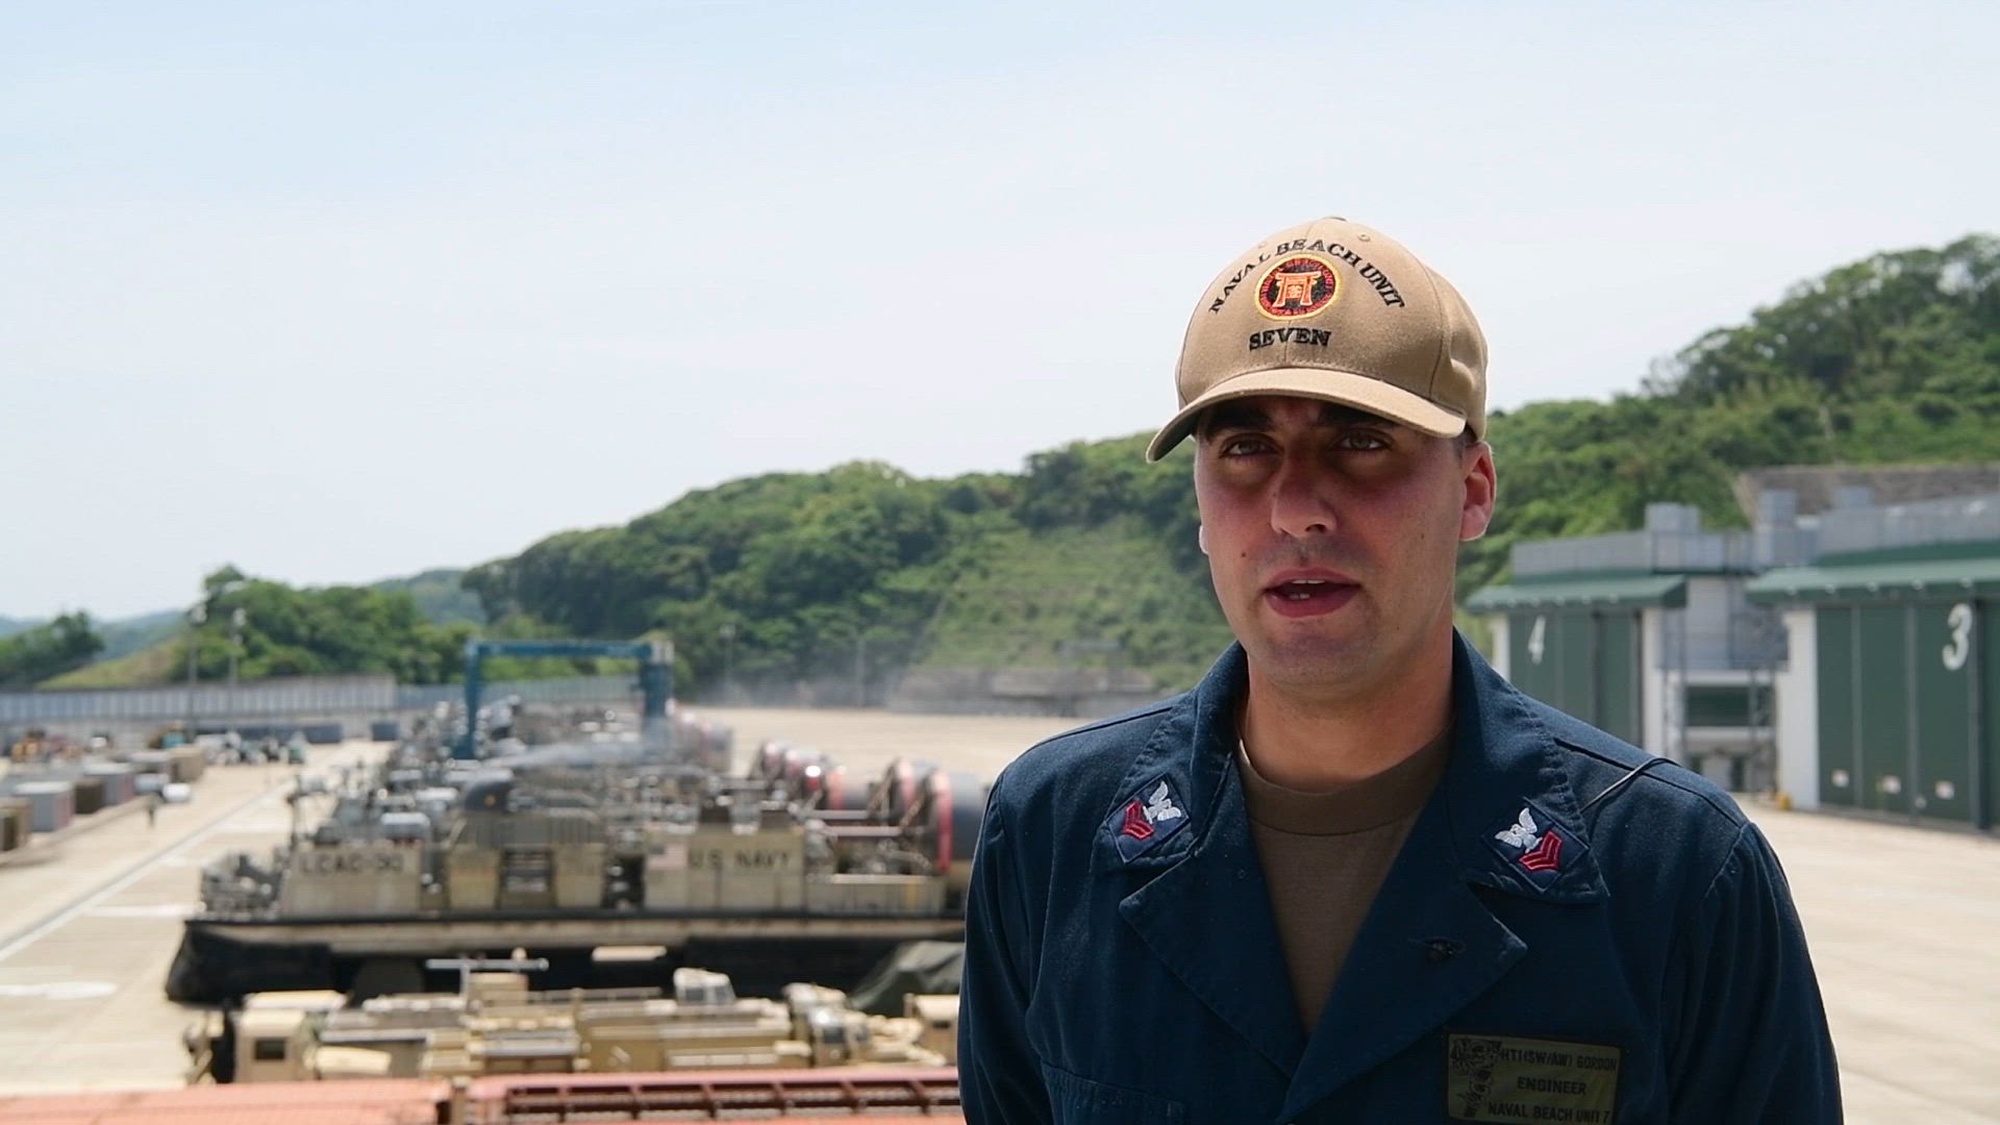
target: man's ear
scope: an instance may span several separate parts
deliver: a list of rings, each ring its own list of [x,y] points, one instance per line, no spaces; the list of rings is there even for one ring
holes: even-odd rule
[[[1478,539],[1486,533],[1492,518],[1497,492],[1497,482],[1491,448],[1485,441],[1479,441],[1466,451],[1464,465],[1464,500],[1461,510],[1459,536],[1462,543]]]
[[[1206,540],[1205,525],[1198,524],[1197,531],[1197,542],[1199,551],[1205,556],[1209,553]]]

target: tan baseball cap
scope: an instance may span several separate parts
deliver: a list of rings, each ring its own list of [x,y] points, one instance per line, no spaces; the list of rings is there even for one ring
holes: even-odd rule
[[[1325,218],[1277,232],[1235,260],[1211,283],[1190,321],[1176,375],[1180,410],[1150,442],[1147,458],[1157,462],[1190,434],[1201,411],[1221,401],[1259,395],[1303,396],[1351,406],[1447,438],[1467,429],[1484,438],[1486,344],[1479,326],[1457,290],[1397,242],[1368,227],[1339,218]]]

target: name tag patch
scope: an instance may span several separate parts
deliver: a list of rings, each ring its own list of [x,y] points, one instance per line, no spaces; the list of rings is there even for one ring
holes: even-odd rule
[[[1503,1036],[1449,1034],[1447,1046],[1447,1114],[1451,1120],[1532,1125],[1549,1121],[1574,1125],[1612,1125],[1621,1055],[1619,1048],[1597,1044]]]

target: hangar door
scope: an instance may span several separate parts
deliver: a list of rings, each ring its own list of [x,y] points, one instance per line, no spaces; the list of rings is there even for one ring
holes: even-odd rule
[[[1512,683],[1526,693],[1636,745],[1642,740],[1639,611],[1621,609],[1547,608],[1509,614],[1509,666]]]
[[[1980,641],[1992,639],[1991,606],[1971,598],[1882,602],[1821,607],[1818,614],[1821,797],[1828,804],[1985,826],[1991,815],[1989,776],[1993,767],[1983,730],[1995,687]]]

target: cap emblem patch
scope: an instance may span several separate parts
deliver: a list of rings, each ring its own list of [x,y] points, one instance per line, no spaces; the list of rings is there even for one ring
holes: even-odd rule
[[[1294,254],[1281,259],[1269,267],[1259,280],[1256,292],[1257,307],[1262,314],[1273,319],[1288,320],[1316,314],[1332,303],[1339,293],[1339,275],[1329,260],[1314,254]]]
[[[1177,801],[1168,780],[1161,779],[1141,789],[1118,808],[1107,825],[1120,856],[1130,862],[1175,834],[1188,823],[1187,814]]]

